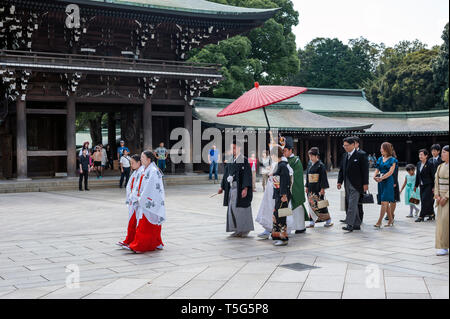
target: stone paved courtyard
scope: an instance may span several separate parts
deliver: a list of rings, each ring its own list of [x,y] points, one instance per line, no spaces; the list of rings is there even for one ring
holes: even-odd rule
[[[246,239],[229,238],[225,230],[226,210],[221,206],[222,196],[208,197],[218,189],[218,185],[171,186],[166,189],[168,221],[163,227],[164,250],[140,255],[134,254],[115,246],[116,242],[124,239],[128,215],[124,202],[124,191],[119,189],[93,190],[89,192],[65,191],[42,193],[0,194],[0,298],[254,298],[298,298],[302,299],[347,298],[415,298],[420,299],[449,298],[449,257],[436,257],[434,246],[435,222],[414,223],[414,219],[404,218],[410,210],[401,202],[398,207],[395,228],[376,230],[372,226],[376,221],[379,209],[376,205],[365,206],[366,216],[363,230],[349,234],[342,232],[339,220],[345,216],[340,210],[340,195],[336,188],[336,175],[331,174],[328,196],[335,225],[327,230],[321,223],[314,229],[309,229],[306,234],[292,235],[288,246],[275,248],[270,241],[257,240],[256,235],[263,229],[255,223],[256,230]],[[80,272],[80,288],[66,288],[66,277],[72,274],[65,270],[68,265],[78,265]],[[253,213],[255,218],[262,196],[262,189],[259,183],[253,204]],[[316,266],[312,269],[293,269],[292,264],[303,267]],[[371,179],[371,190],[376,194],[375,183]]]

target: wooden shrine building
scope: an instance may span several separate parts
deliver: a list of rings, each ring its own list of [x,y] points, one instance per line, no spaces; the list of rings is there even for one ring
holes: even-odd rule
[[[275,14],[278,9],[250,9],[223,5],[202,0],[111,0],[107,1],[89,0],[0,0],[0,136],[2,171],[4,177],[23,179],[34,176],[54,176],[55,172],[66,172],[69,177],[76,176],[75,128],[76,112],[107,112],[112,126],[110,137],[115,141],[114,119],[119,118],[121,122],[122,137],[133,152],[154,147],[171,129],[182,126],[192,131],[192,115],[193,99],[219,82],[222,78],[217,65],[198,64],[185,62],[189,50],[220,41],[260,26]],[[192,164],[185,164],[184,171],[192,171]]]

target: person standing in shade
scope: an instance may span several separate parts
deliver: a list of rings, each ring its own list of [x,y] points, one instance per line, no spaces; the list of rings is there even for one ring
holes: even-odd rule
[[[428,157],[429,153],[426,149],[420,149],[419,152],[419,158],[420,160],[417,165],[417,170],[415,186],[414,191],[420,188],[421,205],[421,209],[419,217],[414,222],[424,222],[425,217],[429,216],[429,220],[433,219],[434,213],[433,202],[433,190],[435,178],[435,171],[434,166],[432,162],[428,161]]]
[[[251,168],[252,176],[252,184],[253,192],[256,192],[256,179],[257,165],[257,161],[256,156],[254,152],[252,152],[250,157],[249,162]]]
[[[120,183],[120,187],[121,189],[124,181],[125,179],[125,186],[128,185],[129,178],[130,174],[131,166],[131,159],[129,155],[128,156],[128,151],[125,149],[123,152],[123,154],[120,160],[120,166],[121,174]]]
[[[353,137],[349,137],[344,140],[343,146],[346,152],[342,158],[341,167],[339,174],[337,188],[340,190],[344,184],[346,196],[346,226],[342,229],[351,232],[354,230],[360,230],[361,222],[359,204],[360,199],[363,193],[368,191],[369,183],[369,171],[367,158],[361,153],[356,150],[355,141]]]
[[[97,179],[101,179],[102,177],[103,172],[102,165],[102,153],[99,146],[96,146],[95,148],[95,152],[93,153],[94,167],[97,177]]]
[[[287,160],[289,165],[288,166],[293,170],[292,195],[291,204],[293,212],[293,216],[288,216],[287,220],[290,230],[291,226],[297,235],[306,232],[305,220],[309,219],[307,211],[305,208],[304,204],[306,200],[304,187],[304,183],[303,166],[301,161],[299,157],[294,155],[294,143],[292,137],[285,137],[285,146],[283,150],[284,156]]]
[[[166,166],[166,162],[168,151],[164,146],[164,144],[162,141],[159,145],[159,146],[155,151],[155,155],[157,159],[157,165],[162,172],[165,172]]]
[[[254,231],[254,228],[251,203],[253,198],[252,179],[251,169],[247,159],[241,152],[242,148],[240,142],[233,142],[232,147],[234,160],[229,165],[226,173],[223,178],[221,187],[218,192],[218,194],[222,194],[224,190],[228,190],[224,194],[226,200],[223,206],[228,206],[227,217],[227,223],[226,232],[234,232],[229,237],[247,237],[250,231]],[[229,182],[230,188],[224,185]]]
[[[320,221],[325,222],[325,227],[329,227],[334,226],[327,207],[319,208],[318,203],[325,199],[325,192],[329,187],[326,168],[324,163],[320,159],[319,149],[316,147],[312,147],[308,153],[312,165],[308,167],[306,174],[305,193],[307,194],[311,209],[314,216],[312,219],[310,227],[314,227],[314,224],[317,219]]]
[[[84,189],[89,192],[88,183],[88,178],[90,170],[90,156],[88,155],[88,151],[85,147],[82,151],[82,155],[80,156],[79,163],[80,161],[79,167],[79,171],[80,175],[79,180],[79,190],[81,191],[83,190],[82,186],[83,178],[84,180]]]
[[[274,241],[274,246],[284,246],[288,244],[288,240],[287,217],[279,217],[279,209],[288,207],[291,197],[290,186],[290,177],[287,160],[283,155],[283,150],[280,146],[276,146],[272,151],[278,156],[276,156],[278,164],[277,169],[273,175],[274,183],[273,199],[275,200],[275,206],[273,212],[273,223],[272,238]]]
[[[114,168],[114,162],[112,150],[110,144],[108,144],[107,146],[106,144],[107,161],[107,163],[106,168],[109,169],[113,170]]]
[[[394,224],[394,219],[391,211],[390,204],[395,201],[394,186],[394,173],[398,162],[393,156],[393,148],[391,143],[386,142],[381,145],[380,151],[382,155],[377,161],[375,175],[374,179],[378,184],[378,194],[380,198],[381,205],[380,216],[377,223],[373,226],[377,228],[381,228],[382,221],[385,214],[387,213],[389,220],[388,224],[384,227],[392,227]]]
[[[102,174],[103,176],[103,171],[106,170],[108,159],[107,152],[103,145],[104,144],[101,144],[99,145],[102,156]]]
[[[442,158],[443,162],[438,167],[435,176],[435,181],[434,190],[437,209],[436,232],[436,247],[438,256],[449,255],[449,183],[449,147],[447,144],[442,150]]]
[[[130,152],[130,151],[126,146],[125,148],[125,143],[122,139],[120,142],[120,146],[117,150],[117,159],[119,162],[121,157],[122,157],[124,149],[125,151],[126,149],[129,154]]]
[[[260,173],[262,176],[262,183],[263,191],[265,191],[268,181],[269,175],[271,171],[270,157],[268,156],[267,155],[267,151],[263,150],[265,151],[262,151],[262,156],[260,160]]]
[[[218,170],[219,156],[219,152],[216,148],[216,145],[213,145],[211,150],[209,152],[208,157],[208,161],[210,165],[209,176],[209,180],[212,180],[212,175],[214,172],[214,177],[216,182],[218,179]]]

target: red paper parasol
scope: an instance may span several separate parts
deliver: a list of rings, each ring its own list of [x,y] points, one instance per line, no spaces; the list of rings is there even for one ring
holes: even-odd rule
[[[278,103],[291,98],[307,91],[307,88],[302,87],[284,86],[260,86],[258,82],[255,83],[255,88],[243,94],[243,95],[217,114],[217,117],[223,117],[248,112],[259,108],[263,108],[268,126],[270,127],[265,108],[267,106]]]

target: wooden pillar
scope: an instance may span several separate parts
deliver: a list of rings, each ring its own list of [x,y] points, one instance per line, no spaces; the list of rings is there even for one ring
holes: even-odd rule
[[[337,149],[338,139],[336,136],[333,140],[333,167],[336,168],[338,167],[338,156]]]
[[[331,136],[329,135],[328,134],[326,138],[327,140],[326,160],[326,164],[327,170],[330,170],[331,168]]]
[[[143,149],[146,150],[151,149],[153,148],[152,133],[152,107],[151,98],[147,97],[145,100],[143,108]]]
[[[112,154],[116,154],[117,150],[116,139],[117,139],[116,134],[116,121],[115,116],[117,115],[113,112],[109,112],[108,115],[108,143],[110,147]]]
[[[19,97],[18,96],[16,104],[16,116],[17,124],[16,128],[17,132],[16,146],[17,172],[17,179],[28,179],[27,164],[27,132],[26,109],[26,102]]]
[[[413,143],[411,139],[408,139],[406,142],[406,160],[407,164],[410,164],[411,162],[411,147],[412,143]]]
[[[66,131],[67,165],[67,177],[76,177],[76,164],[77,160],[76,147],[76,113],[75,96],[69,96],[67,100],[67,106]]]
[[[192,143],[193,129],[193,127],[192,106],[188,103],[190,102],[186,102],[185,104],[184,125],[188,132],[189,133],[190,147],[189,163],[185,163],[185,173],[189,173],[193,172],[193,165],[192,161],[193,157],[192,155],[193,147]]]

